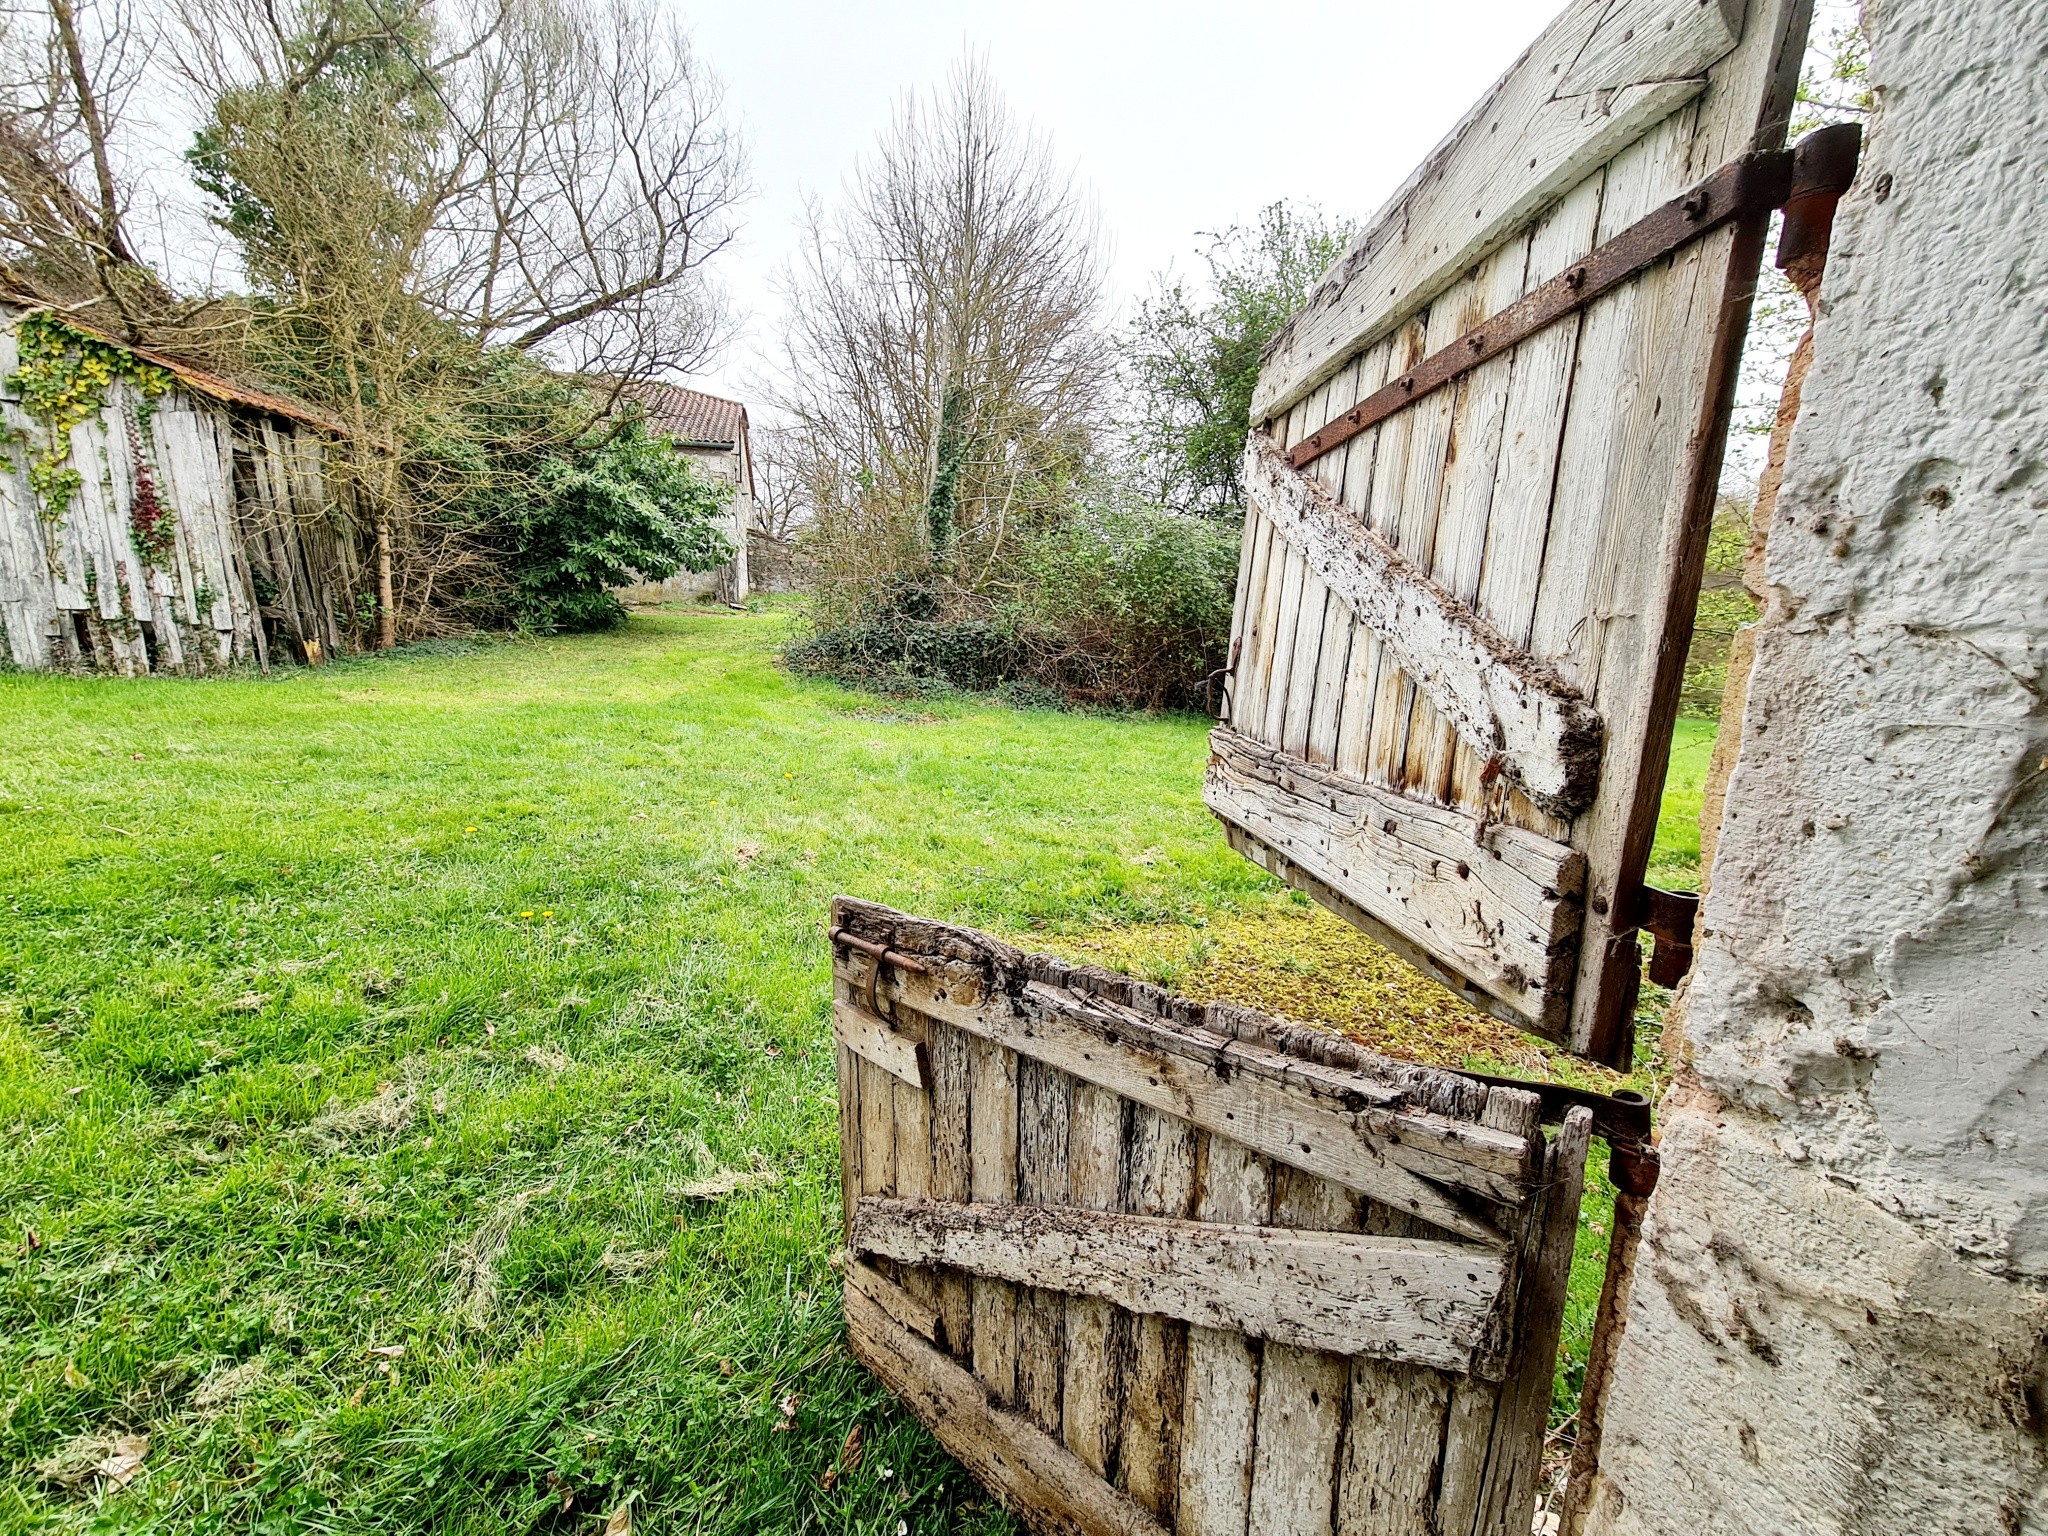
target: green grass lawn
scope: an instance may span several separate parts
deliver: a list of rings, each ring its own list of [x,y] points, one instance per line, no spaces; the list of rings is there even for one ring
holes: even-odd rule
[[[1184,923],[1273,902],[1269,881],[1226,849],[1199,800],[1205,722],[883,702],[775,671],[779,618],[668,614],[605,637],[433,648],[267,679],[130,683],[0,675],[0,1323],[0,1530],[580,1531],[630,1497],[636,1531],[982,1531],[1007,1522],[845,1356],[828,1256],[836,1237],[837,1149],[823,916],[836,890],[1014,934]],[[145,1473],[120,1490],[88,1469],[131,1432],[149,1434]],[[834,1467],[857,1424],[861,1453]]]

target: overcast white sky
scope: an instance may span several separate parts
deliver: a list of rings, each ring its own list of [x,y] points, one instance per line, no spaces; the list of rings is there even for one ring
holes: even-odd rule
[[[740,242],[720,259],[720,277],[745,317],[739,342],[703,387],[749,398],[776,323],[773,274],[787,262],[806,193],[831,201],[906,93],[938,84],[965,49],[983,53],[1016,114],[1044,130],[1096,197],[1111,244],[1112,296],[1126,304],[1162,266],[1190,266],[1199,232],[1249,220],[1261,206],[1281,198],[1315,201],[1331,212],[1363,216],[1375,208],[1554,15],[1562,0],[1347,0],[1293,0],[1256,6],[1212,0],[1060,0],[999,4],[959,0],[764,0],[743,4],[675,0],[703,58],[726,84],[728,111],[747,137],[755,189]]]

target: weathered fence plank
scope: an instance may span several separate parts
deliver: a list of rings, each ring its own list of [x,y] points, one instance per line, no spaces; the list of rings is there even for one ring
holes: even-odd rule
[[[1501,1255],[1458,1243],[1092,1211],[1062,1206],[965,1205],[867,1197],[858,1203],[851,1238],[853,1248],[916,1265],[947,1264],[971,1273],[1107,1299],[1131,1311],[1340,1354],[1378,1356],[1467,1372],[1493,1328],[1507,1273]]]

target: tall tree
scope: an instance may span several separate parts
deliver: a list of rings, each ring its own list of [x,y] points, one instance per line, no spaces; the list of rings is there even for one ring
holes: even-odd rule
[[[129,0],[47,0],[10,10],[0,25],[0,274],[14,291],[73,309],[135,340],[176,309],[168,290],[137,257],[127,227],[133,190],[117,164],[116,139],[124,127],[131,99],[153,63],[158,39],[154,19]]]
[[[1311,286],[1347,246],[1356,229],[1349,221],[1328,219],[1317,210],[1275,203],[1263,209],[1253,227],[1234,226],[1209,238],[1202,254],[1208,280],[1200,287],[1162,273],[1130,325],[1125,343],[1126,430],[1137,468],[1148,493],[1175,510],[1213,517],[1234,517],[1242,503],[1241,461],[1262,348],[1302,304]]]
[[[982,64],[968,60],[935,94],[907,101],[834,210],[812,209],[802,254],[787,279],[783,412],[818,445],[809,473],[828,608],[838,593],[856,600],[879,579],[906,570],[934,570],[969,591],[985,580],[1015,528],[1065,504],[1098,424],[1111,364],[1100,325],[1102,278],[1095,213],[1043,137],[1018,126]]]
[[[531,424],[479,396],[499,376],[482,355],[498,345],[604,379],[613,404],[626,385],[701,359],[718,338],[718,296],[703,283],[703,264],[730,239],[729,213],[743,186],[738,144],[717,120],[718,92],[678,30],[646,0],[473,0],[182,0],[175,45],[185,75],[211,107],[189,159],[220,224],[236,241],[255,300],[251,338],[268,370],[339,410],[351,425],[350,491],[376,533],[382,644],[394,643],[402,611],[418,611],[444,572],[451,530],[442,512],[475,500],[453,467],[465,412],[488,404],[494,430],[576,436],[590,421],[567,421],[547,390],[513,394],[537,405]]]

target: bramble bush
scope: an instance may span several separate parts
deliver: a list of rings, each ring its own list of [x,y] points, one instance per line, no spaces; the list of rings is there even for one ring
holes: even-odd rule
[[[1237,556],[1237,533],[1213,522],[1153,508],[1113,507],[1078,508],[1070,518],[1025,535],[1000,577],[976,593],[935,572],[898,576],[881,585],[870,606],[851,619],[816,629],[789,648],[788,659],[796,669],[872,686],[911,690],[937,685],[968,690],[1007,688],[1085,705],[1158,709],[1207,707],[1206,679],[1225,663]]]

